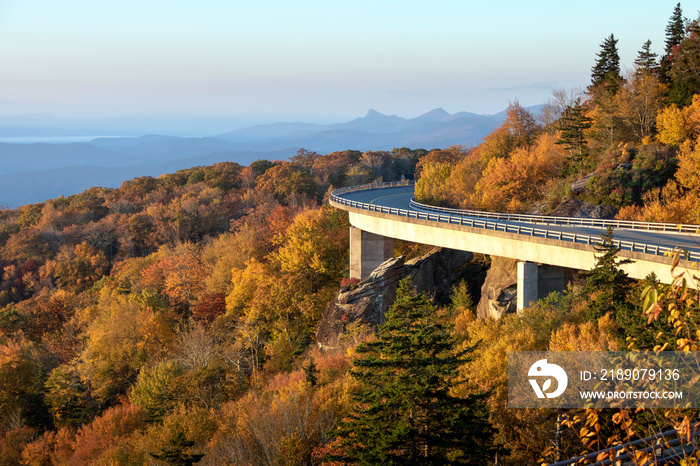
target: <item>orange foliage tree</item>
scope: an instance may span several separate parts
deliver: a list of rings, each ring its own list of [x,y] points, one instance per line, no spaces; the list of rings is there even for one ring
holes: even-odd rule
[[[535,119],[530,112],[521,107],[517,101],[510,105],[506,111],[507,117],[504,123],[494,131],[485,137],[483,143],[476,148],[480,156],[482,164],[486,166],[492,158],[507,158],[515,148],[528,148],[533,144],[541,130]]]
[[[485,208],[494,210],[509,209],[520,210],[535,201],[541,200],[545,193],[544,189],[548,181],[558,174],[564,161],[564,157],[556,143],[556,138],[549,134],[542,134],[531,149],[523,148],[516,149],[509,158],[492,158],[483,173],[481,180],[477,184],[476,189],[482,195],[481,203]]]

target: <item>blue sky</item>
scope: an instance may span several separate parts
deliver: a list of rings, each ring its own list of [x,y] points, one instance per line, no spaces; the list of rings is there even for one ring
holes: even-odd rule
[[[454,112],[497,113],[517,98],[524,106],[546,102],[553,88],[586,87],[600,42],[612,32],[617,37],[623,67],[631,67],[638,51],[647,39],[652,40],[652,50],[662,54],[665,28],[677,0],[563,2],[557,1],[350,0],[174,0],[166,1],[0,0],[0,125],[50,125],[54,123],[82,125],[101,120],[105,125],[143,122],[145,132],[152,129],[197,132],[212,134],[249,123],[280,121],[341,122],[363,115],[370,107],[385,114],[413,117],[438,107]],[[685,17],[697,18],[697,5],[681,3]]]

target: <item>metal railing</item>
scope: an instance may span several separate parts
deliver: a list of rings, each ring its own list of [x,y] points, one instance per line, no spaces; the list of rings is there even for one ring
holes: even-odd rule
[[[607,227],[621,228],[639,230],[672,232],[700,234],[700,225],[678,224],[621,220],[600,219],[565,217],[547,216],[524,214],[495,213],[482,211],[445,208],[423,204],[411,199],[410,206],[417,209],[456,215],[476,216],[477,217],[528,223],[538,223],[550,225]]]
[[[414,185],[415,181],[400,181],[396,182],[379,183],[341,188],[333,191],[330,196],[330,200],[338,204],[369,211],[388,214],[403,217],[421,219],[440,223],[444,223],[528,236],[588,245],[594,245],[602,242],[600,237],[574,233],[568,233],[520,225],[510,225],[494,221],[463,217],[464,213],[456,216],[454,212],[477,212],[479,211],[460,211],[456,209],[449,209],[449,213],[443,214],[442,208],[435,208],[436,212],[427,212],[389,207],[373,204],[349,200],[340,196],[344,193]],[[671,253],[676,248],[629,241],[613,240],[613,245],[623,250],[661,256]],[[479,212],[481,216],[488,218],[492,215],[508,217],[516,216],[522,218],[522,215],[514,214],[496,214],[485,212]],[[700,261],[700,252],[689,252],[686,258],[693,261]],[[496,220],[507,220],[502,217],[496,217]],[[476,216],[469,213],[470,217]],[[544,216],[534,216],[544,218]]]
[[[655,465],[677,464],[681,459],[693,456],[698,450],[698,424],[693,424],[690,437],[682,440],[676,430],[670,430],[652,436],[577,457],[551,464],[548,466],[572,466],[580,464],[595,466],[629,465],[634,453],[646,453],[652,457]],[[604,453],[608,453],[609,458],[597,461],[598,456]]]

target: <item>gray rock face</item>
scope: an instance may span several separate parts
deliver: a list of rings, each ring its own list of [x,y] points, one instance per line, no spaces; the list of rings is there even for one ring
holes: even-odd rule
[[[591,173],[582,179],[574,182],[570,185],[572,193],[577,194],[583,192],[586,188],[589,181],[596,176],[595,173]]]
[[[596,205],[577,199],[568,199],[557,206],[549,215],[554,216],[584,218],[607,219],[614,219],[619,209],[606,205]]]
[[[481,298],[477,307],[477,317],[481,319],[491,318],[495,319],[499,319],[508,313],[514,313],[517,309],[517,260],[492,256],[492,262],[481,291]]]
[[[407,276],[412,277],[412,281],[418,292],[426,292],[438,304],[445,304],[449,299],[452,287],[461,279],[460,271],[473,257],[473,253],[462,251],[436,248],[422,257],[405,262],[403,257],[389,259],[372,272],[370,276],[353,288],[345,287],[340,290],[334,300],[328,303],[322,320],[316,334],[317,341],[320,347],[330,349],[339,346],[339,340],[347,325],[360,319],[364,322],[375,327],[383,322],[385,314],[396,298],[396,291],[399,281]]]

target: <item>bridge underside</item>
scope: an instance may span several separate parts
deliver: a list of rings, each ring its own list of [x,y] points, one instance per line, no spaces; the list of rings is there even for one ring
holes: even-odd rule
[[[376,265],[391,257],[390,246],[392,239],[400,239],[413,242],[520,260],[518,285],[519,297],[518,308],[521,309],[542,295],[542,290],[548,287],[553,291],[563,291],[566,281],[559,269],[591,270],[596,264],[596,251],[592,245],[566,243],[557,240],[526,236],[500,231],[486,231],[461,225],[447,224],[412,218],[399,218],[387,214],[375,213],[368,215],[364,212],[345,207],[349,212],[349,219],[355,233],[351,232],[351,277],[366,278]],[[621,251],[619,256],[630,258],[635,262],[621,266],[632,279],[643,279],[653,272],[662,283],[671,283],[673,278],[667,258],[637,252]],[[367,246],[362,245],[365,239],[369,242]],[[542,281],[551,285],[537,284]]]
[[[500,231],[484,230],[459,225],[431,222],[425,220],[405,217],[398,219],[387,214],[375,213],[368,215],[348,209],[350,222],[354,227],[380,236],[460,250],[515,259],[520,261],[531,262],[581,270],[590,270],[595,266],[597,253],[592,245],[571,243],[550,239],[520,235]],[[643,279],[653,272],[662,283],[671,283],[672,279],[671,269],[668,258],[637,252],[621,251],[618,256],[633,259],[633,263],[621,266],[632,279]]]
[[[520,311],[531,304],[553,292],[562,292],[573,277],[573,270],[561,267],[538,264],[531,262],[519,261],[517,268],[517,310]],[[362,280],[367,278],[375,269],[385,261],[393,257],[393,238],[383,237],[351,226],[350,233],[350,277]]]
[[[544,298],[552,292],[563,292],[568,284],[573,280],[574,273],[573,269],[543,264],[538,264],[531,262],[519,261],[517,264],[517,310],[519,311],[530,305],[531,303]]]

